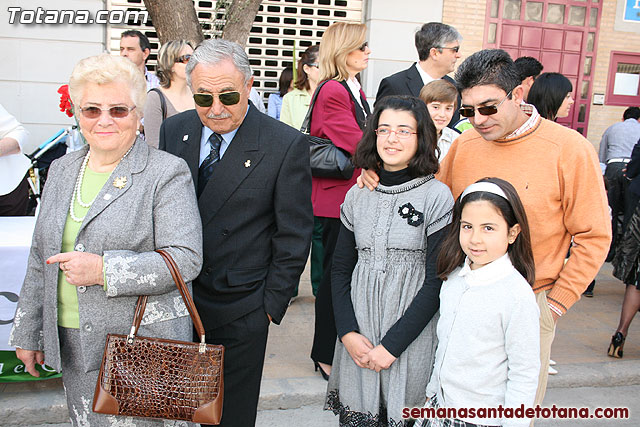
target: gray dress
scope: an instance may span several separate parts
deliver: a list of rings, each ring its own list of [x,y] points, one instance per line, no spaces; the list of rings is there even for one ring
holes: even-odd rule
[[[387,332],[403,315],[424,283],[427,236],[440,230],[450,222],[453,201],[449,188],[431,176],[414,179],[403,184],[389,187],[381,185],[373,192],[353,187],[347,194],[341,209],[341,219],[346,228],[354,232],[358,255],[358,260],[352,275],[351,286],[351,298],[360,333],[369,339],[374,346],[378,345]],[[340,424],[351,426],[403,426],[402,408],[406,406],[422,406],[426,401],[425,390],[432,369],[437,342],[435,329],[437,322],[437,313],[418,336],[389,368],[378,373],[373,370],[358,368],[339,339],[334,354],[332,371],[329,381],[325,408],[340,414]]]

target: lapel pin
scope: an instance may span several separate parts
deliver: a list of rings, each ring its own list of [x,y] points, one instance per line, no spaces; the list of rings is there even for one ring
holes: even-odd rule
[[[187,141],[189,137],[189,135],[184,135],[183,137],[183,141]]]
[[[119,189],[120,189],[124,188],[127,182],[127,180],[126,176],[122,176],[114,179],[113,184],[113,186]]]
[[[112,196],[112,195],[108,193],[104,195],[103,198],[105,200],[110,200]]]
[[[250,160],[246,160],[244,163],[245,168],[249,168],[251,166],[251,162]]]

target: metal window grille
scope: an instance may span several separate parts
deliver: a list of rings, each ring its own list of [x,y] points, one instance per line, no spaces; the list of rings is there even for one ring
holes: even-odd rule
[[[249,57],[254,75],[254,87],[262,93],[265,100],[269,93],[278,92],[278,79],[283,68],[292,65],[293,46],[298,57],[307,47],[319,43],[325,29],[332,23],[338,21],[362,22],[362,9],[364,0],[264,0],[256,17],[246,45],[246,51]],[[151,70],[155,68],[159,46],[158,38],[149,18],[145,26],[131,22],[127,25],[111,26],[108,33],[110,51],[116,54],[119,50],[120,34],[125,30],[136,29],[142,32],[149,38],[151,45],[151,52],[147,65]],[[215,17],[216,1],[195,0],[195,9],[207,38],[215,36],[215,19],[221,17]],[[111,0],[111,9],[132,10],[145,10],[143,0]]]

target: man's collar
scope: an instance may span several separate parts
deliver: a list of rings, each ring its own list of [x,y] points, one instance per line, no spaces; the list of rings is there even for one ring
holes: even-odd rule
[[[523,134],[537,125],[541,118],[534,105],[525,103],[521,103],[520,106],[521,111],[525,113],[529,118],[519,127],[508,135],[498,139],[502,141],[513,139]]]
[[[443,77],[444,76],[438,76],[434,77],[433,74],[438,74],[433,72],[434,71],[429,69],[431,68],[429,65],[427,61],[421,61],[416,63],[416,67],[418,71],[423,79],[423,81],[431,81],[439,79]]]

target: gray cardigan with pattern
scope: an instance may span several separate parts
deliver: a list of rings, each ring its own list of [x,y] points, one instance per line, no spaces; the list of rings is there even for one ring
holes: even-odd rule
[[[107,333],[127,334],[131,326],[138,295],[150,295],[139,335],[189,340],[191,319],[163,260],[154,250],[165,249],[174,259],[187,283],[199,274],[202,263],[202,228],[190,171],[184,161],[170,154],[149,147],[138,138],[129,154],[117,165],[108,181],[100,191],[84,219],[75,242],[75,250],[103,255],[107,291],[101,286],[77,287],[83,365],[87,372],[99,368]],[[57,322],[57,298],[58,264],[46,265],[45,260],[60,251],[63,232],[76,179],[88,147],[68,154],[52,163],[44,190],[41,208],[35,227],[25,280],[21,292],[9,344],[19,348],[44,351],[46,364],[60,370],[60,353]],[[122,189],[113,185],[114,178],[124,178],[127,182]]]

